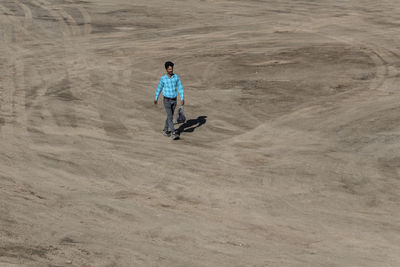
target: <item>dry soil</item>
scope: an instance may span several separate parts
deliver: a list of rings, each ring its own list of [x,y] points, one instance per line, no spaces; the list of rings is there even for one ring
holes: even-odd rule
[[[114,0],[0,0],[0,266],[364,266],[400,266],[400,6],[398,0],[257,0]],[[185,89],[187,124],[175,126],[181,130],[181,140],[174,141],[161,135],[165,116],[162,104],[153,105],[154,94],[166,60],[175,61],[175,72],[180,75]]]

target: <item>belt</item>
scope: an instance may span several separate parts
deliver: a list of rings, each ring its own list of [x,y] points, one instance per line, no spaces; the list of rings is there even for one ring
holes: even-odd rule
[[[166,97],[164,95],[164,99],[171,100],[177,100],[176,96],[175,98],[172,98]]]

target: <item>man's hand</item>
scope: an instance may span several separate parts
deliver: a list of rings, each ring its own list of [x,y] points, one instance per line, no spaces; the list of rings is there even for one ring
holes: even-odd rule
[[[157,104],[157,100],[154,100],[154,104],[156,105]]]
[[[184,100],[181,100],[181,104],[183,107],[184,103]]]

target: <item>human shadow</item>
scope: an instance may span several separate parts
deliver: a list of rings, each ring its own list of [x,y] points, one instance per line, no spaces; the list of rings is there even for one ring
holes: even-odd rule
[[[200,127],[206,123],[207,116],[200,116],[196,119],[192,119],[188,120],[184,123],[176,130],[178,134],[180,134],[184,132],[193,132],[196,128]]]

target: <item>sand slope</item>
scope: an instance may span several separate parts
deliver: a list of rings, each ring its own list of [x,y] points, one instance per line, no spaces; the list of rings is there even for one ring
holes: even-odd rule
[[[385,266],[400,266],[400,92],[400,40],[399,36],[400,6],[395,0],[303,1],[142,0],[132,1],[0,0],[0,266]],[[188,124],[181,126],[181,140],[173,141],[160,135],[165,117],[162,105],[153,105],[153,95],[166,60],[174,60],[185,89]]]

